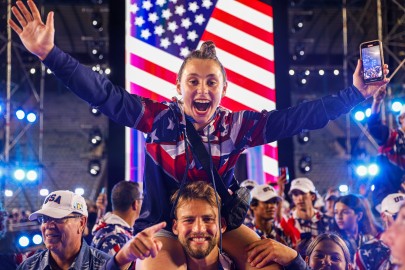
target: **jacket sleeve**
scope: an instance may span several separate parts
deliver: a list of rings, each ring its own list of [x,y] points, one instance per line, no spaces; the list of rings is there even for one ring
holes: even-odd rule
[[[369,119],[368,124],[368,129],[370,133],[372,136],[380,146],[384,145],[387,141],[388,140],[390,131],[388,127],[381,122],[380,114],[372,114]]]
[[[283,268],[286,270],[311,270],[311,269],[303,259],[299,253],[296,258],[288,265]]]
[[[323,97],[323,98],[312,101],[302,103],[296,106],[281,110],[276,110],[268,112],[268,119],[266,125],[266,141],[270,142],[292,136],[306,129],[311,130],[319,129],[325,126],[329,121],[337,118],[341,115],[349,112],[357,104],[365,100],[362,95],[354,85],[340,91],[336,94]]]
[[[55,46],[51,51],[43,62],[55,75],[60,81],[79,97],[88,102],[91,106],[95,107],[111,119],[116,122],[129,127],[135,128],[144,132],[150,132],[151,126],[151,121],[162,110],[167,109],[166,105],[132,94],[121,87],[113,84],[108,78],[95,72],[88,67],[81,64],[75,59]],[[147,123],[145,119],[149,119]]]

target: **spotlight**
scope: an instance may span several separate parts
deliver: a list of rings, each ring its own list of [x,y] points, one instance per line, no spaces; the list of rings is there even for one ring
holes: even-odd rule
[[[354,116],[356,120],[360,122],[364,120],[366,115],[365,114],[363,111],[358,111],[356,112],[355,112]]]
[[[11,190],[6,189],[4,193],[5,196],[8,197],[12,197],[13,195],[13,191]]]
[[[38,179],[38,173],[34,170],[29,170],[26,174],[26,176],[27,180],[32,181],[32,182]]]
[[[36,245],[38,245],[42,243],[42,236],[38,234],[35,234],[32,239],[33,243]]]
[[[94,146],[98,146],[102,141],[102,136],[101,132],[99,128],[92,128],[94,129],[90,130],[89,138],[89,142]]]
[[[49,195],[49,190],[47,189],[41,189],[40,191],[40,195],[44,197],[48,195]]]
[[[403,105],[402,104],[400,101],[394,101],[391,106],[391,110],[395,112],[400,112],[402,108]]]
[[[82,195],[80,196],[84,195],[84,189],[82,188],[76,188],[75,190],[75,194]]]
[[[92,115],[97,116],[101,115],[101,113],[97,108],[91,107],[90,106],[90,111]]]
[[[308,143],[310,139],[309,130],[302,130],[298,135],[298,141],[300,144],[304,144]]]
[[[298,42],[295,44],[294,51],[293,60],[296,61],[301,60],[303,59],[305,55],[305,51],[306,47],[304,43],[302,42]]]
[[[373,163],[374,164],[370,164],[367,169],[368,173],[370,176],[374,176],[378,174],[379,170],[379,168],[377,164]]]
[[[27,118],[28,122],[33,123],[36,121],[37,117],[35,113],[31,112],[27,114]]]
[[[25,114],[24,110],[20,109],[17,109],[16,113],[15,111],[16,117],[20,120],[21,120],[25,118]]]
[[[370,117],[371,113],[371,108],[367,108],[365,112],[366,117]]]
[[[88,172],[93,176],[98,176],[101,170],[101,162],[98,160],[91,160],[89,163],[88,168]]]
[[[103,19],[101,13],[98,11],[94,11],[91,16],[91,22],[93,27],[97,30],[101,32],[102,30],[103,32]]]
[[[344,194],[348,192],[349,190],[349,189],[348,185],[344,184],[343,184],[339,186],[339,191]]]
[[[320,69],[318,73],[319,73],[320,76],[323,76],[325,73],[326,72],[322,69]]]
[[[336,76],[340,74],[339,70],[337,69],[336,68],[333,72],[335,76],[336,74]]]
[[[292,25],[292,29],[291,30],[293,33],[298,32],[303,29],[304,25],[304,20],[303,16],[295,16],[293,19]]]
[[[21,236],[18,240],[19,245],[22,247],[26,247],[28,246],[30,242],[28,237],[26,236]]]
[[[22,169],[17,169],[13,172],[15,173],[13,174],[15,179],[18,181],[22,181],[25,177],[25,171]]]
[[[292,69],[289,70],[289,75],[293,76],[295,73],[296,72]]]
[[[304,155],[299,161],[299,167],[301,172],[303,173],[307,173],[311,171],[312,169],[312,160],[310,156],[306,155]]]
[[[32,69],[31,67],[29,71],[31,75],[34,75],[36,73],[36,69],[32,67]]]
[[[356,171],[357,175],[361,177],[363,177],[367,175],[367,167],[364,165],[359,165],[358,167],[357,165]]]

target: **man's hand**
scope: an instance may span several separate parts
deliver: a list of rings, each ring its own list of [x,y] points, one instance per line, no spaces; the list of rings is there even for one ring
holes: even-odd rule
[[[123,266],[137,259],[141,259],[142,260],[149,257],[155,258],[157,254],[162,248],[162,242],[154,239],[155,233],[161,230],[166,226],[166,222],[162,222],[145,229],[124,245],[116,255],[115,258],[116,262],[119,267]]]
[[[17,1],[15,6],[12,7],[12,11],[17,20],[18,24],[11,19],[8,22],[10,26],[19,36],[24,46],[33,54],[37,56],[42,60],[44,60],[54,46],[54,13],[50,12],[47,17],[46,24],[43,23],[38,8],[32,0],[28,0],[29,11],[22,1]]]
[[[386,76],[389,72],[387,63],[386,65],[385,63],[383,67],[384,80],[366,84],[364,82],[362,74],[363,65],[361,60],[358,60],[357,66],[355,71],[353,75],[353,84],[362,94],[365,98],[368,98],[372,96],[382,87],[386,85],[389,81],[389,80]]]
[[[257,241],[253,243],[247,248],[248,256],[248,262],[250,262],[250,265],[257,268],[261,268],[271,263],[271,262],[275,262],[283,266],[286,266],[292,262],[298,255],[298,254],[295,250],[276,241],[272,239],[263,239]]]

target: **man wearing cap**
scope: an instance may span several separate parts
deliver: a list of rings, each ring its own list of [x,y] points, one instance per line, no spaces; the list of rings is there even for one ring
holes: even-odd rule
[[[251,192],[254,187],[258,185],[255,181],[250,179],[246,179],[240,183],[240,187],[244,187],[248,189]],[[248,209],[248,210],[245,217],[243,224],[247,225],[249,228],[249,224],[252,222],[253,218],[253,214],[251,209]]]
[[[391,255],[390,249],[383,243],[383,239],[374,238],[368,242],[364,243],[359,250],[355,253],[355,261],[356,269],[365,270],[385,270],[394,269],[395,263],[395,259]],[[394,222],[402,204],[405,202],[405,194],[401,193],[393,193],[385,197],[382,202],[380,212],[382,219],[384,222],[385,229],[388,229]]]
[[[370,117],[368,122],[369,132],[378,144],[380,146],[379,151],[378,161],[380,168],[384,173],[379,174],[374,178],[373,183],[375,187],[373,192],[372,192],[374,205],[380,204],[383,198],[392,193],[399,192],[401,189],[401,183],[404,182],[405,162],[405,105],[402,109],[397,117],[397,129],[391,129],[381,121],[381,105],[386,94],[386,88],[381,88],[374,94]]]
[[[302,248],[305,251],[305,244],[322,232],[326,232],[334,230],[334,222],[333,218],[327,217],[321,212],[315,209],[314,204],[316,200],[316,189],[312,181],[307,178],[297,178],[292,181],[289,193],[295,206],[288,216],[283,218],[280,223],[281,227],[284,231],[284,233],[290,237],[293,243],[292,247],[297,247],[298,243],[301,242]]]
[[[248,227],[252,229],[262,238],[268,238],[276,240],[281,243],[290,247],[291,243],[291,239],[285,235],[281,228],[278,227],[275,220],[275,217],[277,210],[281,205],[282,199],[277,193],[272,186],[266,185],[257,185],[251,190],[252,200],[250,206],[253,213],[253,219],[250,224],[247,224]]]
[[[101,269],[110,257],[110,255],[88,246],[83,239],[83,232],[86,226],[88,214],[86,203],[84,197],[67,190],[61,190],[50,193],[45,199],[41,209],[28,216],[30,220],[37,220],[41,225],[41,231],[46,250],[40,252],[25,260],[18,268],[26,270],[59,269]]]

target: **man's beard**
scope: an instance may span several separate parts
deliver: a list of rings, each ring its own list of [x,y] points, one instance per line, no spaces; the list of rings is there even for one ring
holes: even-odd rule
[[[208,240],[208,247],[204,249],[205,248],[201,248],[193,249],[190,244],[192,242],[187,240],[180,240],[181,243],[186,253],[187,254],[191,257],[197,259],[202,259],[208,256],[213,249],[214,249],[217,244],[217,239],[215,238],[210,238],[210,240]]]

